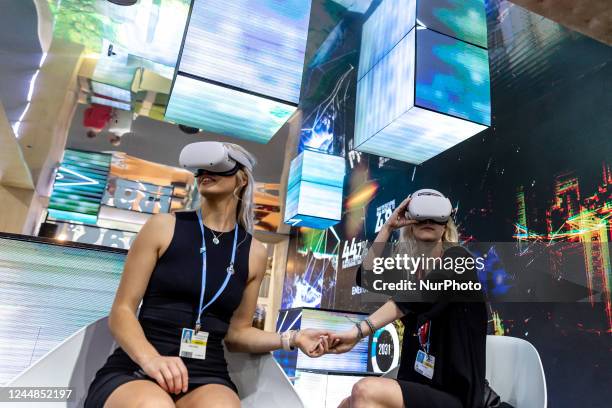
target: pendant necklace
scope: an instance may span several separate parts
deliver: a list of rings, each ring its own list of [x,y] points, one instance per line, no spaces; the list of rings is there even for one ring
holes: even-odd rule
[[[219,237],[223,235],[226,232],[222,232],[218,235],[215,234],[214,231],[213,231],[209,229],[213,235],[213,240],[212,240],[215,245],[218,245],[220,241],[219,242]]]

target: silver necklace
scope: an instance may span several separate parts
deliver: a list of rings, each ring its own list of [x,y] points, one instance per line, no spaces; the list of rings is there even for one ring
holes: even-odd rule
[[[219,242],[219,237],[220,237],[226,232],[222,232],[218,235],[215,234],[213,230],[210,230],[213,235],[213,240],[212,240],[215,245],[218,245],[220,241]]]

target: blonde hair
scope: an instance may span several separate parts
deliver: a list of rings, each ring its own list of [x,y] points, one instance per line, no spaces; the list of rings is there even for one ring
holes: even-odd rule
[[[408,225],[401,228],[398,243],[393,253],[400,253],[398,252],[406,253],[410,256],[415,256],[417,251],[416,239],[415,239],[413,231],[413,225]],[[443,249],[450,247],[459,245],[459,235],[457,227],[451,216],[449,218],[445,226],[445,230],[442,237]]]
[[[244,228],[248,233],[252,233],[254,228],[254,198],[255,182],[252,170],[256,164],[256,160],[253,155],[241,146],[233,143],[228,143],[224,142],[223,145],[227,147],[230,151],[234,150],[242,154],[248,159],[250,166],[245,166],[243,165],[237,174],[244,174],[247,182],[245,186],[237,188],[233,193],[239,201],[236,215],[238,224]]]
[[[248,161],[249,166],[243,165],[237,173],[238,177],[246,177],[247,183],[242,187],[238,187],[234,190],[233,194],[238,201],[236,217],[236,222],[249,233],[253,234],[254,226],[254,198],[255,182],[252,170],[256,164],[256,160],[254,156],[241,146],[233,143],[221,142],[230,152],[234,151],[245,157]],[[197,198],[194,203],[194,208],[199,208],[201,197],[198,193]]]

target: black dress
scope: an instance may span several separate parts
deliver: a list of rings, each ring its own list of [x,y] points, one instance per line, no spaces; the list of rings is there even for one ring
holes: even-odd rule
[[[394,300],[398,307],[405,315],[401,320],[405,326],[397,381],[401,389],[404,403],[407,408],[461,408],[479,408],[483,406],[485,373],[487,314],[483,292],[458,292],[436,294],[437,298],[422,302],[407,302]],[[421,348],[417,334],[418,327],[430,321],[430,346],[429,353],[435,357],[434,373],[432,380],[415,371],[415,361],[417,353]],[[468,281],[478,282],[476,271],[472,268],[459,276],[451,271],[432,270],[427,276],[426,280],[435,281],[460,278],[462,282]],[[442,258],[465,257],[472,256],[467,250],[459,246],[447,248]],[[358,285],[362,282],[358,271]]]
[[[161,355],[178,357],[179,353],[182,328],[193,328],[197,319],[202,275],[202,258],[199,251],[202,241],[202,237],[196,211],[188,212],[177,212],[174,233],[170,245],[157,262],[148,284],[138,318],[147,339]],[[209,331],[209,335],[205,360],[181,357],[187,368],[189,377],[188,392],[201,385],[212,384],[226,385],[237,392],[236,388],[229,376],[221,339],[226,335],[231,317],[241,301],[249,273],[248,267],[251,235],[239,226],[237,251],[235,262],[235,271],[223,293],[202,314],[202,330]],[[119,386],[132,380],[149,379],[135,362],[119,347],[114,351],[105,364],[97,373],[90,387],[84,404],[85,408],[101,408],[111,393]],[[214,245],[212,231],[205,229],[207,256],[207,278],[204,303],[212,298],[224,281],[232,250],[234,231],[220,234],[215,231],[220,241],[218,245]]]

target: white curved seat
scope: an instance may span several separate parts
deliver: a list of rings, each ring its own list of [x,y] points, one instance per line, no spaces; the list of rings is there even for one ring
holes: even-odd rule
[[[544,371],[537,349],[527,341],[519,338],[504,336],[496,336],[488,335],[486,347],[486,377],[492,389],[500,395],[502,401],[507,402],[516,408],[547,408],[547,391]],[[382,375],[387,378],[397,378],[397,367]]]
[[[30,386],[61,387],[69,387],[74,389],[74,400],[62,403],[27,403],[28,407],[52,408],[61,407],[82,407],[87,390],[96,372],[104,363],[116,346],[108,326],[108,318],[103,318],[78,331],[12,380],[5,386],[18,387]],[[303,404],[293,386],[273,357],[271,353],[256,355],[241,353],[230,353],[226,351],[229,374],[238,388],[242,407],[248,408],[269,407],[303,407]],[[8,407],[12,406],[23,407],[24,403],[0,403],[0,407]]]
[[[488,335],[487,339],[486,356],[486,376],[492,389],[500,395],[501,399],[517,408],[547,408],[547,390],[544,370],[538,352],[532,344],[525,340],[518,338],[506,336],[496,336]]]

